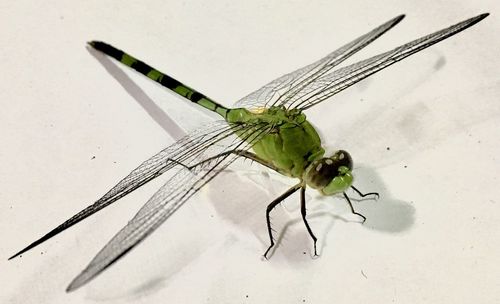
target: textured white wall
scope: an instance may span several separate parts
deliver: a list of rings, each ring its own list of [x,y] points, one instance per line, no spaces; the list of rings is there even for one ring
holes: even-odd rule
[[[0,140],[0,236],[0,303],[11,303],[176,303],[492,303],[500,301],[499,277],[500,265],[499,159],[500,145],[499,18],[498,1],[352,1],[147,1],[104,1],[66,2],[0,1]],[[374,76],[309,111],[308,116],[320,130],[328,147],[349,149],[356,163],[357,185],[363,190],[381,192],[381,200],[355,203],[357,210],[369,217],[365,225],[359,225],[340,198],[321,199],[309,190],[311,225],[319,237],[320,259],[310,259],[311,243],[300,219],[296,195],[277,208],[273,218],[279,231],[289,224],[280,245],[269,262],[260,259],[268,243],[264,217],[265,205],[286,188],[286,180],[261,176],[259,167],[246,162],[214,180],[154,234],[100,277],[72,294],[63,292],[69,282],[133,215],[162,182],[153,183],[16,260],[5,261],[10,255],[95,200],[138,164],[190,129],[213,118],[131,71],[122,70],[132,80],[127,89],[142,90],[141,106],[86,49],[85,42],[94,39],[110,42],[227,105],[272,79],[312,61],[400,13],[408,14],[403,22],[348,62],[353,62],[486,11],[492,15],[472,28]]]

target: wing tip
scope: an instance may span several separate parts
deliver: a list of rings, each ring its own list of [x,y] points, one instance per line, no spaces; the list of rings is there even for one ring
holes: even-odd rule
[[[390,24],[390,27],[392,27],[399,23],[400,21],[406,17],[406,15],[405,14],[401,14],[397,16],[388,21],[386,24]]]
[[[459,23],[461,26],[462,24],[462,30],[466,28],[470,27],[478,23],[490,15],[490,13],[486,12],[488,13],[483,13],[476,16],[468,19]]]
[[[489,16],[491,14],[488,12],[484,13],[483,13],[479,15],[476,17],[479,21]]]
[[[490,15],[489,11],[485,13],[483,13],[469,19],[470,20],[475,22],[476,23],[482,20]],[[390,22],[396,24],[406,17],[406,14],[400,14],[392,19]]]
[[[37,240],[26,247],[16,253],[10,257],[8,258],[8,262],[9,261],[19,256],[19,257],[24,253],[32,249],[38,245],[39,245],[39,242]]]
[[[74,291],[80,287],[85,283],[83,282],[79,282],[77,281],[78,277],[77,277],[68,285],[65,291],[68,293]]]
[[[79,288],[86,284],[94,278],[100,273],[100,271],[96,273],[89,272],[89,270],[90,264],[89,266],[74,278],[67,287],[65,291],[68,293],[74,291]]]
[[[405,14],[401,14],[391,19],[382,25],[383,27],[387,27],[386,31],[391,28],[395,26],[404,19],[406,15]]]
[[[57,227],[38,239],[33,242],[27,246],[10,257],[8,260],[11,260],[18,256],[22,255],[23,253],[27,252],[32,249],[43,243],[56,235],[63,231],[69,227],[74,224],[74,223],[68,226],[64,227],[63,228],[63,224]]]
[[[19,257],[22,253],[23,252],[19,252],[13,255],[7,259],[9,261],[17,257],[18,255]]]

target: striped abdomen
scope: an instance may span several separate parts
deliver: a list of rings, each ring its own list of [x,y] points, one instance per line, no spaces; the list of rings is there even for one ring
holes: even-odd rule
[[[229,110],[225,107],[212,100],[204,95],[185,85],[173,78],[153,68],[147,64],[112,46],[106,43],[98,41],[92,41],[88,44],[95,49],[119,61],[123,64],[130,67],[140,73],[178,94],[193,102],[226,118],[227,114]]]

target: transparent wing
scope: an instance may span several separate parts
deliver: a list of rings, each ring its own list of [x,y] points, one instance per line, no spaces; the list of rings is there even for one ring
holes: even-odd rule
[[[273,81],[256,91],[244,97],[237,102],[234,107],[254,108],[263,107],[269,104],[278,102],[281,100],[285,101],[301,91],[303,87],[316,79],[352,55],[360,50],[383,34],[402,20],[405,15],[400,15],[379,26],[368,33],[354,40],[329,54],[325,57],[315,62],[295,71],[282,76]]]
[[[51,231],[9,258],[9,260],[31,249],[102,209],[167,171],[180,164],[191,165],[205,158],[215,155],[228,148],[231,143],[228,139],[238,142],[240,139],[233,135],[234,132],[242,132],[247,128],[252,126],[244,125],[229,125],[224,121],[216,121],[197,129],[175,143],[161,151],[141,164],[102,197],[93,204],[78,213]]]
[[[317,104],[345,89],[363,79],[399,61],[428,47],[458,33],[459,32],[477,23],[489,15],[487,14],[481,14],[481,15],[471,18],[451,26],[398,47],[392,50],[337,70],[331,73],[325,75],[317,79],[287,101],[281,104],[289,108],[295,107],[304,110]]]
[[[235,150],[248,149],[263,134],[267,132],[270,127],[266,125],[245,130],[242,136],[247,140],[243,141],[228,137],[223,144],[225,148],[221,154],[219,149],[213,149],[219,153],[197,164],[193,164],[191,168],[185,168],[178,172],[162,187],[148,201],[125,227],[117,233],[80,274],[69,285],[67,291],[73,290],[88,282],[124,255],[148,236],[166,220],[185,202],[190,198],[201,188],[235,160],[237,156],[228,152]]]

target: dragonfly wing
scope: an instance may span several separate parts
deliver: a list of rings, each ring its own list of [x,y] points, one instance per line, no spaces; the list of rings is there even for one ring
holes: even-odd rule
[[[394,18],[336,50],[319,60],[295,71],[282,76],[269,83],[263,87],[239,100],[234,107],[241,107],[250,108],[263,107],[272,102],[273,104],[281,100],[285,101],[298,92],[305,86],[331,69],[346,59],[372,42],[398,23],[404,18],[404,14]]]
[[[157,228],[187,200],[197,191],[193,188],[195,181],[199,182],[200,178],[195,180],[197,172],[192,172],[187,169],[182,169],[160,189],[154,195],[140,210],[134,218],[111,239],[108,243],[92,260],[89,264],[71,283],[68,287],[67,291],[75,290],[95,277],[137,245],[152,232]],[[220,169],[214,172],[219,172]]]
[[[187,165],[193,164],[209,154],[209,150],[213,150],[217,147],[216,151],[212,151],[212,156],[228,147],[221,142],[229,138],[237,140],[236,136],[232,136],[235,130],[241,130],[244,126],[230,126],[224,121],[216,121],[194,131],[170,146],[161,151],[141,164],[97,201],[81,211],[54,229],[9,258],[11,259],[33,248],[100,210],[104,208],[148,182],[181,163]]]
[[[304,110],[313,106],[336,94],[363,79],[405,58],[460,32],[486,18],[489,14],[482,14],[466,20],[398,47],[392,50],[337,70],[333,72],[320,77],[310,84],[288,101],[287,107],[296,107]]]
[[[195,163],[192,168],[185,168],[176,173],[169,181],[156,192],[125,227],[121,229],[93,259],[89,264],[68,286],[67,291],[71,291],[83,285],[95,277],[123,256],[148,236],[166,220],[185,202],[190,198],[202,187],[234,161],[238,156],[227,152],[237,150],[248,149],[254,141],[267,131],[265,127],[247,132],[244,136],[247,140],[243,141],[227,138],[224,151],[218,155],[212,156],[197,165]]]

